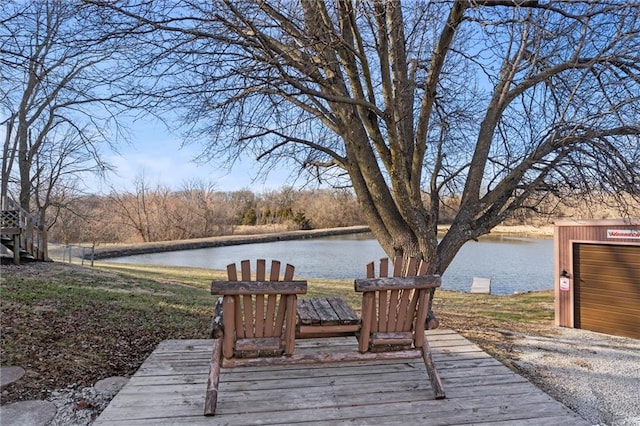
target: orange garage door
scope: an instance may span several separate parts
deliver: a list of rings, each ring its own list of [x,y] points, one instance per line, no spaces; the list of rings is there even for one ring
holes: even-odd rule
[[[574,244],[574,297],[575,327],[610,334],[636,338],[640,338],[640,246],[624,245],[590,244]]]

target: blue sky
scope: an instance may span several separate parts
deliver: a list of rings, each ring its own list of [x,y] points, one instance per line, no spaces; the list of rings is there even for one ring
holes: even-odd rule
[[[292,171],[280,169],[270,172],[267,178],[257,176],[260,165],[254,160],[247,157],[238,162],[229,170],[228,166],[213,163],[203,164],[196,163],[194,160],[200,152],[201,147],[197,144],[182,146],[182,139],[179,134],[171,134],[163,124],[149,119],[128,123],[130,143],[121,142],[118,147],[119,154],[108,150],[103,151],[103,158],[114,167],[114,172],[108,174],[104,183],[92,177],[86,177],[83,181],[90,193],[109,193],[113,187],[117,192],[131,191],[135,189],[135,180],[144,177],[145,182],[152,188],[161,185],[178,191],[185,182],[200,181],[206,183],[212,182],[216,191],[235,191],[245,189],[258,193],[273,189],[277,190],[286,185],[294,184],[293,179],[288,179]]]
[[[103,145],[101,152],[102,159],[112,166],[114,171],[107,174],[104,180],[92,174],[87,174],[80,177],[85,192],[99,194],[107,194],[114,190],[120,193],[128,191],[135,192],[135,180],[143,177],[147,185],[152,189],[158,186],[179,190],[183,188],[185,183],[201,182],[205,184],[212,183],[215,191],[235,191],[248,189],[255,193],[281,189],[284,185],[297,187],[295,180],[295,171],[281,167],[271,171],[267,176],[257,176],[261,165],[248,156],[237,161],[230,169],[228,165],[211,163],[199,164],[193,160],[200,154],[201,146],[196,144],[183,146],[179,130],[174,134],[166,129],[165,125],[153,119],[144,119],[133,122],[125,120],[128,133],[129,142],[121,141],[117,143],[117,153]],[[0,140],[5,138],[5,126],[0,126]]]

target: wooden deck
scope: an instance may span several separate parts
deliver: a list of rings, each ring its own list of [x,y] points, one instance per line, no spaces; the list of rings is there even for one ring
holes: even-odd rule
[[[203,417],[204,398],[211,351],[211,340],[170,340],[162,342],[98,418],[94,425],[182,424],[197,425],[311,424],[324,425],[352,424],[363,425],[375,424],[430,425],[482,424],[501,425],[588,425],[586,421],[453,331],[436,329],[427,333],[435,362],[445,387],[447,400],[434,400],[422,358],[398,360],[300,364],[260,367],[222,368],[216,417]],[[357,342],[352,336],[320,339],[296,340],[296,354],[356,350]]]

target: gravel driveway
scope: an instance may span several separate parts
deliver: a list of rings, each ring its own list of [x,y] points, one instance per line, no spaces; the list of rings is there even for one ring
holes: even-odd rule
[[[576,412],[594,425],[640,426],[640,340],[613,336],[577,329],[559,328],[559,335],[547,337],[533,336],[521,336],[515,339],[512,356],[516,367],[535,384]]]

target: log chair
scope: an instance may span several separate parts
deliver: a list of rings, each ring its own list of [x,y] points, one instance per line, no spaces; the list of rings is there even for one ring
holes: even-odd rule
[[[307,281],[293,281],[294,266],[287,264],[282,281],[280,281],[280,262],[274,259],[271,263],[269,278],[266,278],[266,260],[258,259],[256,263],[255,280],[252,280],[250,260],[242,260],[239,280],[235,262],[227,266],[228,281],[213,281],[211,285],[211,294],[220,295],[214,311],[212,334],[214,339],[209,377],[208,376],[205,404],[205,415],[215,415],[218,393],[219,377],[222,359],[241,358],[290,356],[294,353],[296,324],[296,307],[297,295],[306,293]]]

